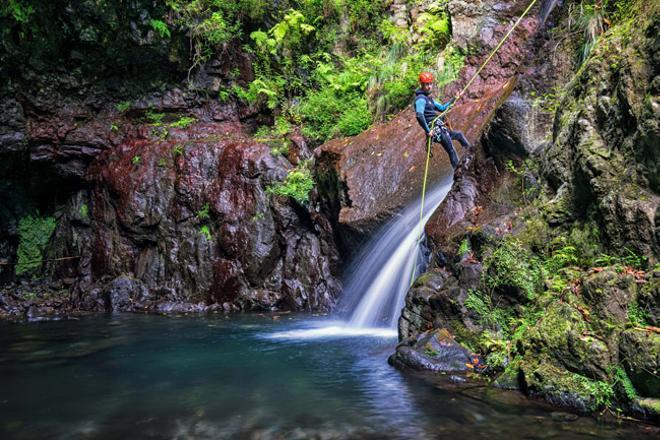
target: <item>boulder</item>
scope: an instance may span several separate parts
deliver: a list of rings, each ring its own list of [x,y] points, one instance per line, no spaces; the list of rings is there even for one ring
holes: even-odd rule
[[[472,353],[467,349],[456,342],[454,338],[447,329],[437,329],[422,333],[413,345],[402,345],[398,346],[395,354],[390,357],[389,362],[395,366],[417,371],[448,372],[480,371],[485,368],[479,356]]]
[[[619,349],[622,362],[635,388],[641,396],[647,397],[660,398],[660,380],[657,378],[660,371],[660,335],[655,331],[649,331],[641,329],[631,329],[624,331],[621,335]]]

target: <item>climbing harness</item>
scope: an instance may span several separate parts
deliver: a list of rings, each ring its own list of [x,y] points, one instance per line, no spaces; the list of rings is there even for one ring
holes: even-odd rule
[[[456,95],[454,103],[457,102],[468,89],[484,68],[498,51],[538,0],[532,0],[526,9],[510,29],[504,36],[475,73],[466,84],[460,92]],[[427,183],[428,171],[431,154],[431,137],[427,135],[427,155],[423,182],[421,203],[419,227],[419,231],[417,241],[418,245],[421,242],[423,234],[423,219],[425,195]],[[434,127],[437,119],[445,116],[455,107],[452,105],[445,110],[433,119],[431,127]],[[410,288],[414,284],[415,278],[417,259],[416,253],[412,268],[411,275]]]

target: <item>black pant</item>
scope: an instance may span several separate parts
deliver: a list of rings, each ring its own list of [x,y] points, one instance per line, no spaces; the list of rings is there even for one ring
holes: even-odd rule
[[[459,142],[464,148],[470,145],[462,132],[449,130],[440,120],[436,120],[435,126],[436,130],[432,140],[441,144],[449,156],[451,164],[455,170],[458,165],[458,157],[452,142],[452,140],[458,140]]]

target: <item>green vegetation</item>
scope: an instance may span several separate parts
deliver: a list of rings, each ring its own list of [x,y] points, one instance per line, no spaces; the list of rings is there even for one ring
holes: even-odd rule
[[[292,130],[292,125],[286,118],[279,116],[275,119],[275,123],[272,127],[268,126],[263,126],[258,129],[255,134],[255,139],[259,142],[265,143],[270,147],[271,153],[275,156],[287,154],[290,143],[288,136]]]
[[[141,157],[138,155],[136,155],[132,157],[131,162],[134,165],[139,165],[141,162]]]
[[[519,290],[528,299],[533,299],[536,293],[542,287],[542,270],[538,259],[523,247],[520,241],[511,237],[507,237],[494,248],[485,254],[483,262],[484,266],[483,279],[485,286],[491,289],[512,289]]]
[[[80,206],[79,211],[80,217],[84,219],[88,219],[89,215],[89,208],[87,204],[85,203],[84,203]]]
[[[125,101],[118,103],[116,106],[117,111],[123,113],[130,109],[132,104],[131,103],[130,101]]]
[[[628,318],[631,324],[635,326],[643,327],[649,325],[650,314],[648,310],[644,309],[639,306],[638,302],[633,302],[628,305]]]
[[[196,117],[183,116],[181,117],[175,121],[169,124],[169,127],[178,128],[184,128],[184,129],[188,127],[197,121]]]
[[[283,182],[278,182],[266,188],[268,193],[292,198],[302,204],[307,203],[309,199],[309,195],[315,184],[307,163],[301,163],[299,166],[289,172],[287,176]]]
[[[15,269],[16,275],[35,275],[42,264],[44,251],[56,227],[56,220],[52,217],[41,217],[37,215],[28,215],[20,219],[19,224],[19,245],[17,251],[18,260]]]
[[[207,225],[202,225],[199,230],[199,231],[209,242],[212,238],[212,237],[209,226]]]
[[[184,154],[184,150],[183,145],[179,144],[173,146],[172,151],[173,156],[178,157],[176,156],[181,156]]]
[[[265,0],[238,0],[234,1],[224,0],[166,0],[165,4],[169,7],[172,14],[172,24],[186,29],[189,35],[192,52],[192,64],[189,71],[206,61],[211,57],[217,47],[234,39],[241,39],[243,35],[243,25],[248,23],[252,20],[260,19],[265,12]]]
[[[458,256],[462,257],[463,256],[467,254],[470,250],[470,245],[469,241],[466,237],[461,243],[458,249]]]
[[[436,7],[420,14],[419,20],[423,26],[419,29],[419,33],[424,37],[423,44],[432,48],[447,44],[451,36],[451,24],[449,15],[445,9]]]
[[[165,117],[165,113],[157,113],[152,110],[148,110],[145,114],[145,116],[148,122],[153,126],[158,127],[162,126],[164,122],[163,121]]]
[[[171,34],[169,29],[166,23],[160,20],[155,19],[151,19],[153,20],[150,20],[150,25],[155,32],[159,34],[161,38],[170,38]]]
[[[492,297],[477,290],[473,289],[468,289],[468,295],[464,303],[466,308],[474,312],[479,316],[479,320],[484,326],[503,331],[508,332],[508,321],[509,317],[504,309],[496,307],[493,303]]]
[[[630,401],[634,400],[639,396],[635,388],[627,374],[623,368],[619,366],[617,366],[614,371],[614,375],[613,384],[615,387],[619,386],[621,387],[626,398]]]
[[[203,221],[208,220],[210,217],[210,207],[208,203],[206,203],[197,211],[196,216],[198,220]]]
[[[27,23],[30,17],[34,12],[34,8],[25,1],[17,0],[8,0],[7,2],[3,2],[3,6],[0,6],[0,11],[3,15],[7,16],[11,16],[17,22],[23,24]]]

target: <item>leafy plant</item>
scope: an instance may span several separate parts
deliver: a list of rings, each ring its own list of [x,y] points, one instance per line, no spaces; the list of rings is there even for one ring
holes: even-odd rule
[[[542,274],[540,265],[537,259],[524,249],[522,245],[517,239],[508,237],[497,246],[484,256],[484,269],[482,277],[486,286],[492,289],[513,287],[519,289],[529,299],[534,298],[536,291],[540,289],[542,280]]]
[[[151,20],[150,21],[150,25],[155,32],[159,34],[161,38],[170,38],[171,34],[169,28],[166,23],[161,20],[153,19]]]
[[[148,110],[145,115],[146,119],[150,122],[151,125],[156,126],[162,126],[163,124],[163,120],[165,116],[165,113],[159,113],[155,112],[152,110]]]
[[[628,304],[628,320],[635,326],[643,327],[648,325],[649,321],[650,315],[649,311],[640,307],[637,301],[634,301]]]
[[[220,88],[218,92],[218,100],[222,103],[227,103],[231,95],[231,91],[228,89],[224,88]]]
[[[567,266],[574,265],[578,263],[577,249],[573,246],[567,245],[553,252],[552,256],[544,262],[544,268],[550,273],[554,273],[558,270]]]
[[[598,38],[605,31],[604,17],[601,3],[590,3],[583,1],[578,5],[571,5],[569,8],[569,26],[582,32],[583,34],[583,41],[578,58],[580,64],[584,63],[588,57]]]
[[[200,221],[208,220],[210,217],[209,213],[210,207],[208,203],[205,203],[199,211],[197,211],[196,216]]]
[[[27,4],[20,0],[8,0],[7,2],[0,6],[0,12],[4,15],[11,16],[16,22],[24,24],[27,23],[30,17],[34,13],[34,9],[31,5]]]
[[[129,101],[125,101],[118,103],[116,106],[117,111],[121,112],[122,113],[126,112],[131,106],[131,102]]]
[[[178,156],[182,156],[184,152],[183,146],[180,144],[175,144],[172,149],[172,153],[175,157]]]
[[[635,400],[638,396],[637,392],[629,377],[623,368],[619,366],[617,366],[614,371],[614,377],[613,384],[621,386],[626,397],[630,401]]]
[[[461,49],[451,44],[449,44],[444,50],[442,56],[442,66],[436,77],[436,83],[438,87],[442,87],[456,80],[458,77],[460,71],[463,67],[465,63],[465,55]]]
[[[463,256],[467,254],[470,250],[470,245],[469,241],[466,237],[461,243],[458,249],[458,254],[459,256]]]
[[[270,194],[274,194],[292,198],[302,204],[306,203],[309,199],[309,195],[315,184],[310,170],[305,163],[301,163],[299,166],[289,172],[287,176],[283,182],[278,182],[268,187],[266,191]]]
[[[200,227],[199,231],[209,242],[212,238],[212,237],[209,226],[208,225],[204,225]]]
[[[79,213],[81,218],[86,219],[89,217],[89,208],[87,204],[86,203],[82,203],[79,209]]]
[[[368,108],[366,99],[358,99],[353,102],[353,105],[344,111],[339,118],[336,125],[338,132],[345,136],[353,136],[358,134],[367,129],[371,125],[372,119]]]
[[[437,47],[441,47],[447,44],[451,36],[451,25],[449,16],[444,10],[436,8],[420,14],[418,20],[421,25],[419,32],[424,37],[423,45],[429,48]]]
[[[292,129],[291,123],[284,116],[279,116],[275,118],[275,123],[272,127],[268,126],[263,126],[258,129],[255,134],[255,138],[257,141],[267,143],[269,146],[272,154],[276,156],[288,153],[290,141],[287,137]]]
[[[184,129],[196,122],[197,120],[196,118],[187,116],[182,116],[184,117],[181,117],[177,120],[169,124],[170,127],[179,128],[184,128]]]
[[[141,162],[141,157],[138,155],[136,155],[132,157],[131,161],[133,165],[139,165]]]

